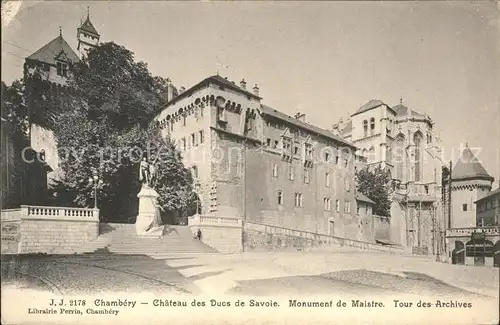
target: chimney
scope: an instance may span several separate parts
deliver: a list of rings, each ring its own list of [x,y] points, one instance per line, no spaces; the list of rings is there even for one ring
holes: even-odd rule
[[[295,118],[300,121],[302,122],[306,122],[305,119],[305,117],[306,115],[302,113],[298,112],[298,113],[294,115],[294,119]]]
[[[241,89],[246,90],[246,83],[244,79],[243,78],[240,82],[240,88],[243,88]]]
[[[257,96],[259,96],[259,88],[257,84],[255,84],[255,86],[253,88],[253,93]]]

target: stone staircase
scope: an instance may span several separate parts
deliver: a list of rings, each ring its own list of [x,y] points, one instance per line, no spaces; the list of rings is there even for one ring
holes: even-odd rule
[[[139,237],[137,236],[134,224],[110,224],[102,223],[100,226],[100,235],[96,240],[85,244],[80,247],[69,249],[67,253],[71,254],[75,253],[80,254],[84,253],[105,254],[140,255],[146,255],[159,258],[175,255],[203,254],[218,253],[217,251],[194,238],[188,226],[180,226],[164,225],[163,237]]]

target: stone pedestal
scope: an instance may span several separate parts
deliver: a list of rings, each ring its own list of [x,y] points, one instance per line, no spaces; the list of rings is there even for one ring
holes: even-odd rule
[[[138,236],[157,237],[162,236],[163,230],[163,226],[160,226],[158,220],[160,218],[159,213],[159,208],[157,203],[158,193],[153,189],[147,185],[143,184],[140,191],[137,195],[139,199],[139,209],[135,224],[136,228],[136,232]]]

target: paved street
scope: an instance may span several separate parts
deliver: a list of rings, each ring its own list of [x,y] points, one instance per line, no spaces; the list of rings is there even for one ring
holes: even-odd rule
[[[488,268],[456,266],[437,262],[424,258],[407,257],[378,253],[347,252],[343,253],[249,253],[238,255],[210,254],[173,256],[162,258],[153,258],[143,255],[96,254],[59,256],[25,256],[14,260],[2,259],[2,277],[4,285],[24,283],[25,286],[67,294],[103,292],[107,291],[124,292],[260,295],[317,294],[341,293],[358,294],[372,293],[389,294],[398,293],[440,295],[471,295],[486,297],[498,297],[498,269]]]

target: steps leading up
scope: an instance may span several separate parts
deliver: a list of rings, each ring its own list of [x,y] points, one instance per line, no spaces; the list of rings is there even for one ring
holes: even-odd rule
[[[194,239],[189,227],[185,226],[180,226],[164,225],[163,237],[151,238],[137,236],[134,224],[100,224],[100,235],[96,240],[76,248],[67,248],[68,254],[79,253],[125,254],[137,254],[153,256],[157,257],[183,254],[204,254],[217,253],[217,251],[209,247],[198,240]]]

